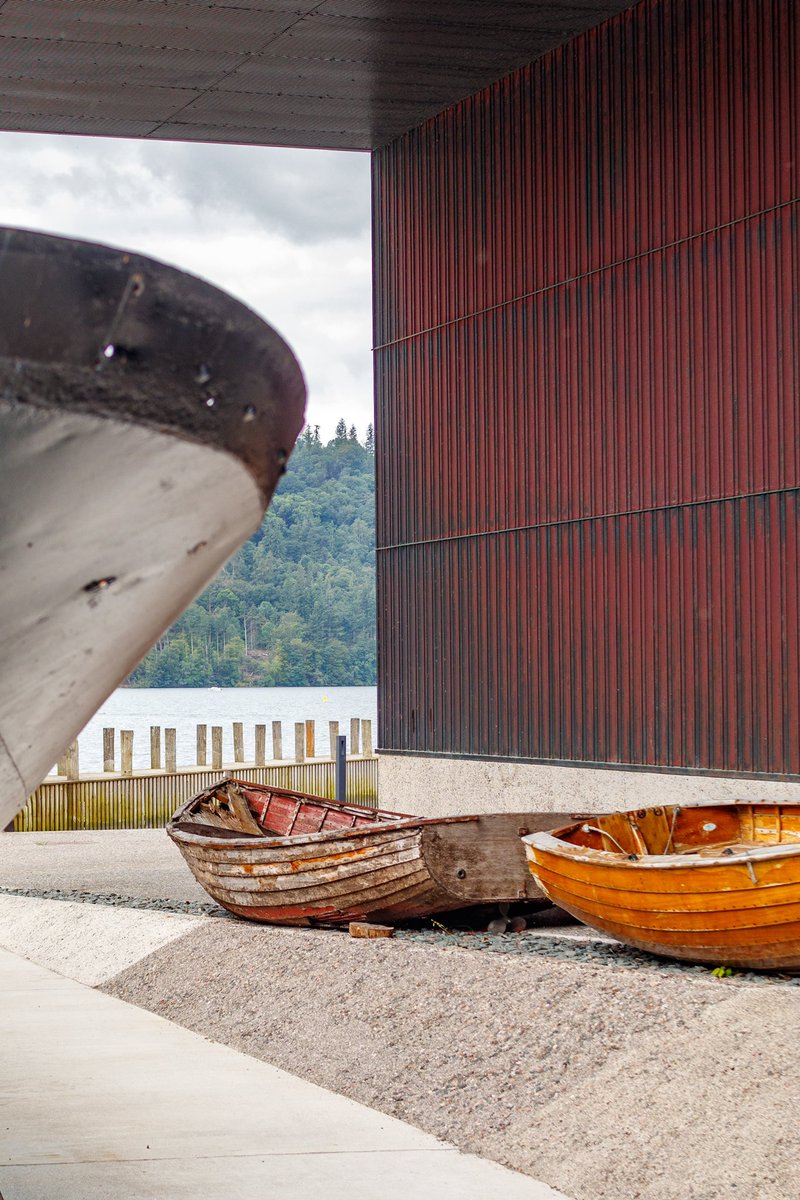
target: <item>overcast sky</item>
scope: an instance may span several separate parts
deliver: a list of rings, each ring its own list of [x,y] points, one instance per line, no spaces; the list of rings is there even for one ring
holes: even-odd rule
[[[197,274],[241,299],[269,321],[291,344],[305,371],[309,394],[307,419],[329,439],[340,416],[357,426],[361,440],[372,417],[369,156],[349,153],[2,133],[0,137],[0,223],[86,238],[142,252]]]

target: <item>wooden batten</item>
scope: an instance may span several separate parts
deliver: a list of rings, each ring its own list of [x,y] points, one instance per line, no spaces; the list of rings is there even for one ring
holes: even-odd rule
[[[368,719],[363,719],[360,723],[361,745],[361,753],[365,756],[372,756],[373,752],[372,733],[372,722]]]
[[[165,767],[166,772],[174,774],[177,770],[177,753],[176,732],[176,728],[165,728],[164,733]]]
[[[68,748],[65,757],[65,768],[64,773],[68,779],[75,780],[79,778],[80,771],[79,764],[79,749],[78,742],[74,741]]]
[[[335,759],[336,753],[337,742],[339,735],[339,721],[329,721],[329,737],[330,757]]]
[[[394,926],[382,925],[366,922],[350,922],[348,929],[350,937],[368,939],[393,937],[394,933]]]
[[[236,764],[244,762],[244,743],[243,722],[233,722],[233,760]]]
[[[103,769],[105,773],[113,773],[115,770],[115,728],[103,728]]]
[[[120,771],[123,776],[129,776],[133,774],[133,758],[134,732],[131,730],[120,730]]]
[[[223,758],[223,728],[220,726],[212,726],[211,733],[211,740],[212,768],[218,770],[222,768]]]
[[[162,765],[161,752],[161,727],[155,726],[150,726],[150,766],[151,770],[160,770]]]

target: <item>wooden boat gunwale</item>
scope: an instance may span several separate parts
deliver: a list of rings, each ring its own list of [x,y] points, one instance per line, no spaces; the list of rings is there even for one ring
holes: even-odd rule
[[[166,826],[169,836],[175,840],[184,840],[190,844],[199,844],[207,848],[246,849],[258,845],[259,849],[282,848],[317,844],[328,841],[349,839],[378,831],[387,833],[407,828],[421,828],[427,825],[438,825],[470,822],[480,819],[474,814],[435,818],[426,818],[396,813],[386,810],[348,804],[291,789],[258,785],[233,777],[226,777],[189,800],[178,809]],[[362,816],[371,814],[377,818],[372,825],[366,823],[347,829],[330,829],[315,833],[276,835],[265,833],[261,836],[249,833],[234,837],[216,835],[211,825],[208,833],[195,833],[181,828],[181,821],[190,819],[191,811],[207,796],[212,794],[227,783],[232,783],[242,788],[286,793],[303,800]],[[380,820],[381,815],[396,819]]]
[[[550,832],[529,834],[522,838],[523,842],[538,849],[582,861],[612,865],[635,871],[642,868],[654,870],[694,867],[728,866],[747,863],[751,858],[760,861],[776,858],[793,857],[800,854],[800,843],[794,845],[786,843],[743,846],[739,849],[732,845],[732,854],[671,853],[667,854],[639,853],[632,855],[622,852],[575,845],[562,840],[563,836],[578,828],[583,821],[565,826]]]

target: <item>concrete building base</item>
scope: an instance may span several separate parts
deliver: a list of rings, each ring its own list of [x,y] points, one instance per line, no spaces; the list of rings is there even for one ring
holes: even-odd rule
[[[379,791],[381,807],[428,816],[456,815],[471,812],[524,811],[575,811],[598,812],[677,802],[722,801],[733,799],[760,799],[800,803],[800,783],[741,778],[582,767],[572,767],[491,760],[379,754]]]

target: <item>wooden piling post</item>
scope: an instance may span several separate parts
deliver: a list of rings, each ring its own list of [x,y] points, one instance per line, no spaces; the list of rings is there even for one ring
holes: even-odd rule
[[[198,724],[196,728],[196,762],[197,766],[207,766],[207,725],[203,724]]]
[[[233,745],[234,763],[244,763],[244,747],[243,722],[233,722]]]
[[[113,773],[115,770],[115,728],[103,728],[103,767],[104,773]]]
[[[352,756],[359,754],[360,736],[360,720],[357,718],[352,718],[350,722],[350,736],[349,755]]]
[[[133,774],[133,750],[134,732],[131,730],[120,730],[120,770],[122,775],[129,776]]]
[[[314,720],[305,720],[305,754],[307,759],[313,759],[316,757],[315,748],[315,724]]]
[[[294,727],[295,729],[295,761],[302,762],[305,760],[305,722],[296,722]]]
[[[65,753],[62,757],[58,759],[56,767],[56,772],[58,776],[66,777],[67,771],[67,758]]]
[[[79,753],[78,742],[74,741],[68,748],[65,755],[65,773],[67,778],[71,780],[77,780],[79,777]]]
[[[255,766],[264,766],[266,761],[266,724],[255,724]]]
[[[339,734],[339,721],[329,721],[329,733],[330,757],[334,759],[336,758],[336,747]]]
[[[164,733],[165,769],[166,773],[175,773],[177,769],[176,738],[176,728],[165,728]]]
[[[155,726],[150,726],[150,770],[161,770],[161,727]]]
[[[272,728],[273,756],[273,761],[282,761],[282,723],[279,721],[272,721]]]
[[[223,728],[220,726],[212,726],[211,731],[211,749],[212,769],[218,770],[222,769],[223,745]]]
[[[362,755],[366,757],[373,757],[372,731],[372,723],[370,719],[363,719],[361,722],[361,743]]]

